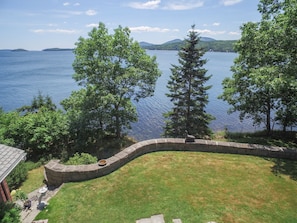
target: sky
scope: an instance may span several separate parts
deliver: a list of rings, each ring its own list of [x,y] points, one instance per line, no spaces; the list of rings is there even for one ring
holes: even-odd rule
[[[209,37],[218,40],[235,40],[241,37],[240,26],[247,22],[255,22],[260,21],[261,16],[257,10],[258,0],[0,0],[0,28],[1,32],[0,43],[0,49],[16,49],[21,48],[29,50],[41,50],[47,48],[74,48],[80,36],[86,38],[93,27],[98,27],[99,22],[103,22],[108,29],[111,35],[114,29],[120,26],[129,28],[131,32],[130,36],[135,40],[139,42],[143,41],[155,44],[160,44],[175,39],[185,39],[192,25],[195,25],[195,29],[199,33],[201,37]]]

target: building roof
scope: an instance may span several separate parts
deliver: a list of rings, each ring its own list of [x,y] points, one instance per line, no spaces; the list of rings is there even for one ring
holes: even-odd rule
[[[8,146],[1,144],[0,145],[0,184],[9,174],[21,161],[25,159],[26,154],[23,150]]]

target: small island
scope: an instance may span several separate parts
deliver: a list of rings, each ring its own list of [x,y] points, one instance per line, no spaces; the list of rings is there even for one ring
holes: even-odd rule
[[[10,51],[17,52],[25,52],[29,50],[24,49],[20,48],[18,49],[14,49]]]
[[[69,48],[48,48],[46,49],[41,50],[43,51],[73,51],[73,49]]]

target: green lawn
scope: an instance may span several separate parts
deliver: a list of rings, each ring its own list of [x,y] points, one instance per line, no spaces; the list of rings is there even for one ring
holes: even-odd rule
[[[297,222],[297,183],[296,179],[297,162],[287,161],[275,161],[257,157],[235,155],[187,152],[158,152],[156,153],[148,154],[138,158],[111,174],[97,179],[76,183],[68,183],[63,186],[56,196],[51,199],[47,208],[38,215],[36,219],[49,219],[49,223],[63,222],[90,223],[134,223],[137,219],[163,213],[166,221],[171,223],[173,218],[179,218],[185,223],[194,223],[214,221],[219,223],[226,222],[230,223],[235,222],[253,223],[264,222],[275,223],[284,222]]]
[[[36,189],[37,189],[43,186],[44,184],[43,179],[44,181],[44,174],[43,176],[44,168],[45,167],[41,166],[39,167],[28,171],[28,177],[27,179],[22,185],[19,189],[20,189],[26,193],[27,194],[28,194]]]

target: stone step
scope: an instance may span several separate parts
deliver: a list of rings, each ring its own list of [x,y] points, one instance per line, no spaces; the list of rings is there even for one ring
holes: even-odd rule
[[[163,214],[159,214],[161,215],[157,215],[151,216],[152,223],[165,223],[164,217]]]
[[[136,219],[136,223],[152,223],[151,220],[151,218],[145,218],[137,220]]]
[[[164,217],[163,214],[158,214],[160,215],[154,215],[149,218],[145,218],[137,220],[136,223],[165,223]]]
[[[175,223],[182,223],[181,219],[173,219],[172,222]]]

